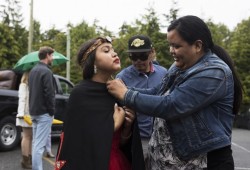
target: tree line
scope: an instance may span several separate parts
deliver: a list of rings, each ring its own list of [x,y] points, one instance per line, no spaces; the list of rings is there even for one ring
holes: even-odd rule
[[[124,22],[121,26],[117,35],[110,31],[106,28],[99,25],[96,19],[93,24],[90,24],[83,20],[83,21],[75,25],[68,23],[70,30],[71,43],[70,50],[71,57],[70,68],[71,72],[70,73],[71,81],[77,84],[82,78],[80,69],[76,63],[76,55],[79,48],[86,40],[99,36],[110,35],[114,40],[113,45],[121,60],[122,68],[127,67],[130,63],[127,52],[127,42],[130,37],[137,34],[144,34],[149,36],[152,40],[154,48],[156,49],[158,62],[168,69],[173,62],[173,60],[169,52],[169,46],[166,39],[167,26],[168,26],[170,22],[179,17],[178,13],[181,9],[177,9],[177,1],[173,1],[173,5],[168,14],[162,14],[165,18],[165,22],[163,23],[159,21],[159,17],[152,6],[145,10],[145,14],[131,23]],[[222,23],[215,23],[210,19],[206,21],[212,33],[215,44],[219,45],[225,48],[232,58],[244,88],[244,94],[243,105],[241,111],[245,115],[250,104],[250,67],[248,67],[250,55],[250,17],[239,22],[235,28],[231,31],[227,26]],[[28,31],[23,25],[23,17],[20,10],[19,0],[5,0],[5,5],[0,5],[0,68],[12,68],[18,60],[28,52]],[[35,20],[34,25],[32,50],[37,51],[42,46],[50,46],[66,56],[66,50],[67,36],[65,32],[54,27],[42,32],[40,22]],[[66,64],[52,68],[54,73],[64,76],[66,75]]]

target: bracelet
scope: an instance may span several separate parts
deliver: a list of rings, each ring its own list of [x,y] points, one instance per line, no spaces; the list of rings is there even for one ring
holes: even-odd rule
[[[121,138],[124,139],[129,139],[131,137],[132,133],[131,131],[130,134],[128,136],[124,136],[121,132]]]

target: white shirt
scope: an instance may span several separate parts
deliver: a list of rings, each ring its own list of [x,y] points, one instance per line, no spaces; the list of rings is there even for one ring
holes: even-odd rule
[[[29,115],[29,94],[28,85],[24,83],[22,83],[19,85],[18,98],[19,96],[18,104],[18,108],[17,113],[18,111],[17,117],[23,117],[25,115]],[[17,126],[28,127],[33,127],[29,125],[22,119],[18,118],[16,120],[16,124]]]

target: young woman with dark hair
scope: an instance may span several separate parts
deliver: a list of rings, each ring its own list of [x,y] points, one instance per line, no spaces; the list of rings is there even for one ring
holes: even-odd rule
[[[106,86],[106,82],[111,79],[112,75],[120,69],[120,60],[117,54],[114,50],[111,43],[111,38],[107,37],[103,38],[99,37],[88,41],[81,46],[77,56],[77,62],[81,67],[83,75],[83,80],[77,85],[74,88],[70,95],[67,113],[64,122],[64,126],[60,144],[57,155],[57,159],[55,165],[56,170],[62,169],[63,170],[83,169],[94,170],[130,170],[132,169],[141,170],[145,169],[142,148],[138,129],[134,113],[130,108],[118,106],[115,98],[109,94]]]

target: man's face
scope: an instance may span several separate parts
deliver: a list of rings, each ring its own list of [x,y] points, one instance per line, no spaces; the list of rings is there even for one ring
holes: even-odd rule
[[[47,64],[51,66],[52,66],[53,58],[53,53],[51,54],[47,54]]]
[[[149,72],[150,70],[150,66],[151,58],[149,56],[151,52],[132,52],[134,53],[129,53],[129,58],[131,59],[132,63],[137,70],[141,72]]]

